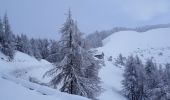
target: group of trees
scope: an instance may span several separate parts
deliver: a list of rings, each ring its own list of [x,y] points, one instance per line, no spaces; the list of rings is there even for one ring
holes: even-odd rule
[[[12,60],[14,56],[15,52],[15,50],[17,50],[27,54],[31,56],[33,56],[39,60],[42,59],[46,59],[51,62],[56,62],[56,58],[55,60],[52,55],[53,55],[57,56],[54,54],[58,53],[59,47],[57,43],[58,42],[54,40],[40,39],[33,39],[35,38],[30,39],[25,35],[23,34],[19,35],[13,34],[13,33],[10,26],[7,14],[5,14],[3,20],[0,17],[0,51],[5,54],[5,55],[9,57],[9,60]]]
[[[127,60],[126,65],[125,63],[124,79],[122,83],[124,87],[123,92],[126,97],[130,100],[169,100],[170,98],[170,64],[166,64],[165,67],[166,68],[163,68],[152,61],[152,59],[148,59],[144,65],[141,60],[137,57],[130,56]]]
[[[16,50],[20,51],[27,54],[31,56],[33,56],[39,60],[42,59],[46,59],[52,52],[51,53],[51,48],[53,48],[52,45],[53,47],[53,42],[52,40],[50,41],[46,39],[35,39],[33,38],[29,39],[26,35],[22,34],[21,35],[17,35],[15,38],[15,44]]]
[[[3,23],[0,18],[0,48],[1,52],[8,56],[9,56],[10,59],[13,59],[15,51],[19,51],[25,53],[38,59],[45,59],[53,63],[54,63],[55,67],[45,73],[44,77],[48,76],[52,77],[52,81],[51,79],[50,84],[53,88],[58,88],[63,92],[65,92],[82,96],[93,99],[95,99],[98,94],[99,94],[101,90],[100,83],[100,79],[98,76],[98,72],[100,68],[99,63],[99,62],[94,59],[93,54],[92,54],[88,51],[87,46],[85,39],[82,38],[83,33],[79,31],[77,24],[72,18],[71,16],[71,12],[69,11],[68,17],[63,27],[60,32],[62,33],[60,41],[49,40],[45,39],[36,39],[32,38],[30,39],[25,35],[24,34],[18,35],[14,35],[11,30],[7,15],[5,15]],[[62,84],[61,87],[58,87],[58,84]]]

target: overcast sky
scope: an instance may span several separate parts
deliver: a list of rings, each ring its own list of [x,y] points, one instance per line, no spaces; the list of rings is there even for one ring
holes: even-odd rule
[[[115,26],[125,26],[132,27],[151,24],[170,23],[170,0],[0,0],[0,16],[2,17],[6,11],[7,11],[12,29],[15,33],[19,34],[22,33],[26,34],[31,37],[44,37],[56,39],[58,32],[66,18],[67,9],[71,8],[73,16],[73,18],[77,20],[80,30],[85,33],[90,33],[96,30],[101,30],[110,29]]]

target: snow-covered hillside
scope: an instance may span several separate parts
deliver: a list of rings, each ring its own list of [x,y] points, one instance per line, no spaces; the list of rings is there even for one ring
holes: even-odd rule
[[[54,66],[50,63],[44,60],[39,61],[37,60],[33,57],[31,57],[26,54],[17,51],[15,55],[14,60],[11,62],[9,62],[7,57],[1,53],[0,54],[0,100],[57,100],[55,99],[60,100],[88,100],[88,99],[83,97],[72,95],[65,93],[60,92],[57,90],[44,86],[45,85],[49,82],[49,78],[44,78],[42,77],[44,73],[53,67]],[[34,81],[32,82],[30,82],[31,78]],[[38,82],[36,83],[32,83],[35,82]]]
[[[14,59],[12,62],[10,62],[6,59],[8,58],[2,54],[0,56],[1,58],[0,63],[1,65],[0,72],[7,73],[18,78],[23,78],[21,79],[29,80],[30,77],[36,78],[37,80],[41,80],[43,82],[47,82],[50,80],[48,79],[42,78],[43,74],[51,68],[53,67],[53,65],[45,60],[41,60],[39,61],[34,58],[35,57],[30,57],[30,56],[21,52],[17,51],[15,54]]]
[[[170,28],[166,28],[162,29],[158,29],[152,30],[146,32],[140,33],[132,31],[128,31],[120,32],[114,34],[107,38],[103,41],[104,45],[104,47],[99,48],[99,50],[104,52],[106,56],[106,57],[110,56],[114,56],[112,57],[115,58],[121,53],[124,57],[125,56],[131,55],[131,54],[140,56],[140,58],[147,59],[148,57],[151,58],[151,57],[155,59],[159,64],[170,62],[168,59],[170,59],[170,38],[169,40],[170,34]]]
[[[119,54],[121,54],[125,57],[132,55],[137,55],[144,61],[149,58],[153,58],[158,64],[164,64],[168,62],[170,62],[170,38],[169,40],[170,34],[170,28],[166,28],[162,29],[158,29],[152,30],[146,32],[140,33],[132,31],[126,31],[120,32],[113,34],[104,40],[103,39],[104,46],[97,49],[99,51],[97,52],[102,52],[106,55],[104,57],[105,63],[105,67],[104,65],[100,72],[100,76],[103,82],[103,86],[105,90],[101,96],[101,100],[105,100],[102,98],[107,97],[107,100],[114,100],[112,99],[119,100],[125,100],[125,98],[118,93],[122,90],[121,80],[122,81],[123,79],[123,70],[125,69],[115,66],[115,64],[114,63]],[[111,55],[113,57],[113,61],[108,61],[108,59]]]
[[[109,37],[103,40],[104,46],[99,48],[97,48],[98,52],[104,52],[104,64],[101,69],[99,73],[102,83],[103,92],[101,94],[98,98],[100,100],[128,100],[120,93],[122,89],[121,81],[123,80],[123,67],[119,67],[114,64],[116,58],[121,54],[125,57],[132,55],[137,55],[144,61],[149,58],[153,58],[158,64],[164,64],[170,61],[170,38],[169,40],[170,34],[170,28],[165,28],[163,29],[159,29],[151,30],[146,32],[140,33],[132,31],[126,31],[120,32],[113,34]],[[45,60],[37,60],[33,57],[31,57],[26,54],[17,51],[12,62],[9,62],[7,57],[0,53],[0,89],[1,87],[0,94],[0,100],[10,100],[14,98],[17,100],[22,100],[26,98],[29,100],[35,100],[39,99],[44,100],[51,100],[55,99],[60,100],[89,100],[83,97],[62,93],[57,90],[55,90],[46,86],[50,79],[49,77],[43,78],[44,73],[53,67],[53,65]],[[107,61],[110,56],[114,57],[112,61]]]

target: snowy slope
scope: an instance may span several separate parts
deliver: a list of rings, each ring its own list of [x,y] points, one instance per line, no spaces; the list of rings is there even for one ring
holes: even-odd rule
[[[89,100],[86,98],[82,97],[65,93],[60,92],[57,90],[50,88],[46,86],[40,85],[36,83],[29,82],[30,77],[36,80],[41,83],[48,83],[50,79],[51,78],[43,78],[44,73],[53,67],[54,66],[50,63],[44,60],[38,61],[33,57],[31,57],[28,55],[17,51],[15,55],[14,60],[11,62],[9,62],[7,57],[1,53],[0,54],[0,100],[69,100]]]
[[[88,100],[88,99],[78,96],[74,95],[74,96],[72,95],[60,92],[54,89],[43,86],[33,83],[29,82],[24,80],[16,79],[13,77],[6,75],[1,75],[0,82],[0,89],[1,87],[0,96],[0,100],[57,100],[55,99],[60,100]]]
[[[43,82],[47,82],[50,80],[46,78],[46,79],[42,77],[45,72],[49,70],[49,69],[53,67],[54,66],[50,63],[44,60],[39,61],[35,59],[35,58],[21,52],[16,51],[18,52],[15,53],[14,60],[11,62],[7,61],[7,58],[2,54],[0,54],[0,57],[4,59],[1,59],[0,62],[0,66],[1,64],[0,71],[1,72],[11,74],[13,76],[27,80],[30,78],[28,77],[33,77],[37,79],[37,80],[41,80]]]
[[[120,53],[124,56],[126,57],[130,55],[137,55],[144,61],[149,58],[153,58],[156,62],[160,64],[164,64],[168,62],[170,62],[170,38],[169,40],[170,34],[170,28],[166,28],[162,29],[158,29],[152,30],[146,32],[140,33],[132,31],[128,31],[118,32],[114,34],[113,34],[104,40],[103,39],[104,46],[97,49],[99,53],[100,52],[103,52],[105,55],[104,62],[105,60],[105,66],[103,66],[100,72],[100,76],[103,82],[103,87],[105,90],[99,98],[102,100],[106,100],[103,98],[107,98],[107,100],[126,100],[126,98],[120,95],[120,90],[121,92],[122,88],[121,82],[123,78],[123,68],[118,67],[114,65],[115,60],[114,58],[117,58]],[[108,61],[108,59],[111,55],[113,58],[113,61]]]
[[[104,52],[105,56],[104,57],[105,66],[103,66],[99,73],[102,81],[102,86],[104,90],[98,98],[101,100],[128,100],[120,94],[122,87],[121,82],[123,78],[122,73],[123,75],[123,68],[114,65],[114,60],[120,53],[126,57],[132,54],[137,55],[145,61],[148,57],[150,58],[152,57],[156,62],[160,64],[164,64],[170,61],[170,38],[169,40],[170,34],[170,28],[165,28],[163,29],[157,29],[149,31],[142,33],[131,31],[126,31],[120,32],[113,34],[104,40],[103,39],[104,46],[97,49],[99,53],[100,52]],[[34,58],[20,52],[16,52],[13,62],[9,62],[7,57],[0,53],[0,100],[12,100],[16,98],[15,100],[22,100],[26,98],[29,100],[51,100],[55,99],[60,100],[88,100],[82,97],[59,92],[59,91],[35,83],[29,82],[30,78],[34,79],[41,83],[45,84],[49,82],[50,78],[44,78],[42,77],[45,72],[53,67],[52,64],[44,60],[38,61]],[[113,61],[108,61],[108,59],[111,55],[113,57]]]
[[[169,40],[170,34],[170,28],[165,28],[163,29],[159,29],[151,30],[146,32],[140,33],[132,31],[128,31],[120,32],[114,34],[104,40],[103,43],[105,44],[103,48],[102,46],[99,50],[105,52],[106,57],[107,56],[110,56],[117,57],[117,55],[121,53],[123,56],[127,56],[131,54],[136,55],[136,54],[140,56],[141,56],[141,58],[145,59],[149,57],[151,57],[155,58],[156,61],[159,61],[159,63],[164,63],[169,62],[168,60],[170,57],[170,38]],[[160,55],[161,51],[164,54]],[[163,57],[160,57],[161,56]]]

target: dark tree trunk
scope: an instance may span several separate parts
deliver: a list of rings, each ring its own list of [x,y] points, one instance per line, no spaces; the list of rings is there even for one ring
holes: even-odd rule
[[[71,80],[70,87],[70,94],[73,94],[73,80]],[[71,49],[72,50],[72,32],[70,32],[70,47]],[[71,54],[70,59],[71,59],[70,64],[72,68],[73,65],[72,60],[72,56],[74,55]],[[71,72],[71,77],[73,77],[73,76]],[[73,52],[71,51],[71,53]],[[71,30],[70,29],[70,31],[71,31]],[[72,70],[72,69],[71,68],[71,70]]]

